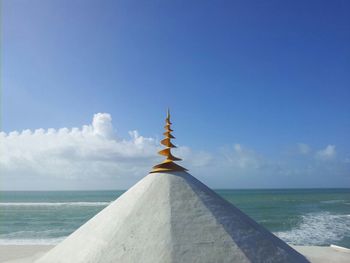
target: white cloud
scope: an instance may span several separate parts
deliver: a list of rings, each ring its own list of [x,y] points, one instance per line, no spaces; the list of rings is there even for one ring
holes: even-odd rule
[[[256,169],[262,166],[264,162],[262,156],[258,155],[254,150],[248,149],[244,147],[239,144],[234,144],[233,147],[227,147],[223,148],[221,152],[225,158],[226,161],[229,166],[244,169]]]
[[[334,158],[336,154],[335,145],[329,145],[325,148],[323,149],[318,151],[316,154],[316,158],[323,160],[329,160]]]
[[[175,156],[179,157],[179,158],[183,159],[183,163],[185,167],[205,167],[209,165],[213,162],[213,158],[212,154],[209,153],[204,151],[194,151],[189,148],[190,147],[184,146],[180,146],[182,147],[176,148],[173,151]]]
[[[299,153],[305,155],[310,153],[311,151],[311,147],[308,145],[304,143],[299,143],[297,144]]]
[[[93,116],[92,124],[77,128],[43,129],[16,131],[11,132],[7,134],[3,132],[0,133],[0,146],[1,156],[0,160],[2,185],[0,187],[8,189],[53,189],[72,188],[77,189],[92,188],[124,188],[128,187],[147,174],[154,165],[160,162],[163,158],[157,154],[161,147],[156,139],[142,136],[137,130],[129,131],[129,139],[121,139],[117,137],[116,131],[112,124],[112,116],[107,113],[98,113]],[[206,166],[212,159],[211,154],[200,151],[194,151],[184,145],[174,149],[174,153],[185,160],[181,165],[187,168]]]
[[[158,160],[156,153],[159,147],[156,141],[152,138],[147,138],[139,135],[137,131],[130,132],[130,138],[126,140],[122,139],[117,139],[112,124],[112,120],[111,115],[104,113],[95,114],[91,125],[85,125],[80,128],[62,128],[58,130],[52,129],[36,129],[35,131],[27,130],[20,132],[15,131],[8,134],[2,132],[0,135],[0,142],[1,156],[0,163],[3,181],[9,185],[23,185],[19,180],[26,182],[29,178],[34,179],[33,183],[41,184],[41,182],[35,180],[55,180],[62,178],[80,181],[93,179],[97,180],[101,177],[114,179],[119,177],[123,174],[128,174],[129,177],[144,175],[150,167],[149,166]],[[31,186],[35,189],[35,184]],[[109,187],[114,188],[118,185]]]
[[[107,138],[111,138],[113,136],[113,132],[112,119],[110,114],[106,113],[98,113],[96,114],[95,114],[92,122],[92,126],[93,134],[103,137]]]

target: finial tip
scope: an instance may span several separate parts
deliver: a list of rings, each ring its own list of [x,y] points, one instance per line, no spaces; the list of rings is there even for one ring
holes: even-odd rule
[[[153,167],[152,171],[150,173],[166,172],[183,171],[187,171],[187,169],[173,162],[176,161],[180,161],[181,159],[176,157],[171,154],[171,148],[176,148],[176,146],[171,143],[171,139],[175,137],[170,133],[174,130],[171,130],[170,125],[171,127],[170,116],[170,111],[168,107],[167,112],[167,116],[166,120],[165,133],[162,133],[166,136],[165,137],[161,142],[162,145],[166,146],[166,148],[158,152],[161,155],[165,156],[166,158],[163,162]]]

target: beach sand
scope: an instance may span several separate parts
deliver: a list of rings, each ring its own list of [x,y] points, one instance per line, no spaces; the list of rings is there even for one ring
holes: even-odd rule
[[[52,248],[55,246],[49,245],[1,245],[0,248],[0,263],[6,262],[27,263],[32,262],[36,259],[40,257]]]
[[[0,245],[0,263],[30,263],[41,256],[49,250],[55,246],[49,245]],[[342,251],[335,248],[330,247],[310,246],[291,246],[296,250],[307,257],[312,263],[346,263],[350,262],[350,251]]]

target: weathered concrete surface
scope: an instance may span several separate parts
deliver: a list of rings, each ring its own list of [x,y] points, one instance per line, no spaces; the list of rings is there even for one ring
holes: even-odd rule
[[[107,263],[122,262],[165,263],[186,262],[190,263],[261,262],[308,262],[303,256],[244,214],[239,210],[186,172],[174,173],[151,173],[141,180],[120,197],[37,261],[37,263],[78,263],[82,262]]]

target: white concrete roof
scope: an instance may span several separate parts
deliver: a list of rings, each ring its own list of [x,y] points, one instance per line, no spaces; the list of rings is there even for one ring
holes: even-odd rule
[[[139,263],[166,263],[170,262],[189,263],[262,262],[308,262],[304,257],[246,215],[237,208],[222,198],[202,183],[186,172],[174,173],[153,173],[146,176],[115,201],[82,226],[36,262],[41,263],[56,263],[61,262],[74,263],[114,263],[118,262]]]

